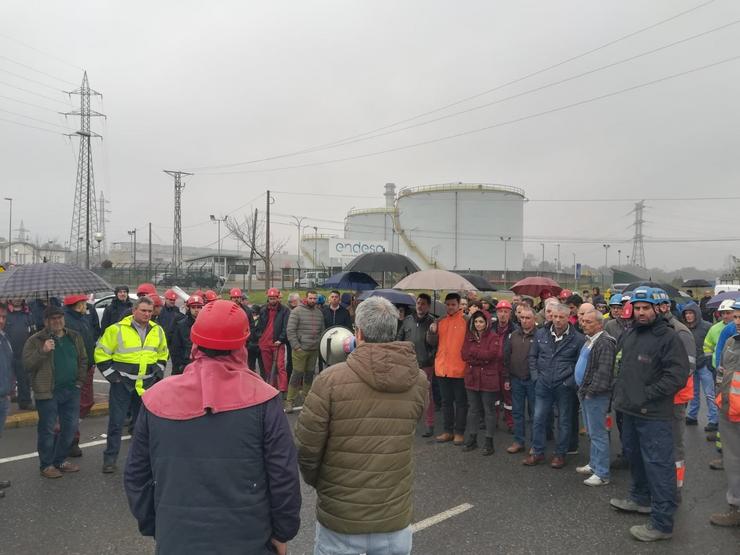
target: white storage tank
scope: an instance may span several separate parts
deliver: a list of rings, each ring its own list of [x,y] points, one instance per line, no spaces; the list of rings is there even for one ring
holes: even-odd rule
[[[422,267],[438,267],[450,270],[488,270],[521,269],[523,262],[523,207],[526,200],[523,189],[504,185],[457,183],[443,184],[407,188],[400,190],[396,201],[398,245],[397,251],[407,254]]]
[[[386,241],[391,251],[395,252],[398,241],[395,230],[394,223],[394,218],[395,208],[385,208],[355,209],[349,211],[345,219],[345,230],[344,237],[348,239],[372,241]]]

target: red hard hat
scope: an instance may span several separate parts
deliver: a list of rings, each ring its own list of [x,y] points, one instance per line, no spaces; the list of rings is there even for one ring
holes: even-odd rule
[[[155,294],[148,297],[152,299],[153,305],[155,307],[161,307],[163,306],[163,302],[161,297],[160,296]]]
[[[561,300],[565,300],[573,294],[571,290],[567,289],[563,289],[559,294],[559,299]]]
[[[232,288],[230,291],[230,298],[241,298],[243,297],[242,290],[239,288]]]
[[[186,305],[189,307],[199,306],[202,307],[204,306],[204,302],[202,296],[198,295],[191,295],[187,300]]]
[[[192,295],[194,296],[198,296],[203,297],[203,291],[201,289],[197,289]]]
[[[631,302],[627,301],[622,307],[622,312],[620,316],[620,318],[625,319],[631,319],[633,314],[633,308]]]
[[[139,297],[144,295],[149,296],[153,296],[157,294],[155,286],[151,283],[143,283],[138,286],[136,293]]]
[[[207,290],[204,295],[205,302],[208,303],[218,300],[219,298],[215,291],[211,290]]]
[[[246,314],[240,307],[230,301],[216,300],[203,308],[191,329],[191,339],[193,343],[201,347],[227,351],[243,348],[249,336],[249,325]]]
[[[63,304],[66,306],[71,306],[76,304],[79,302],[88,300],[88,295],[84,294],[77,294],[75,295],[69,295],[63,298]]]
[[[271,288],[267,291],[267,295],[268,297],[273,296],[281,297],[279,296],[281,295],[279,289],[275,288]]]
[[[174,290],[170,289],[168,289],[165,293],[164,295],[165,299],[175,301],[177,300],[177,295]]]
[[[511,310],[512,310],[512,306],[509,302],[505,300],[500,300],[496,305],[496,310],[504,309]]]

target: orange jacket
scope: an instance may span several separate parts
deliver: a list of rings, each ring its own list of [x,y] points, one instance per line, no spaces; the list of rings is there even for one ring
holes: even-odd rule
[[[452,316],[446,316],[437,321],[437,334],[430,334],[431,343],[434,344],[434,336],[436,336],[437,350],[435,361],[435,374],[440,377],[459,378],[464,378],[466,364],[463,360],[461,354],[464,343],[467,327],[467,323],[462,309]]]

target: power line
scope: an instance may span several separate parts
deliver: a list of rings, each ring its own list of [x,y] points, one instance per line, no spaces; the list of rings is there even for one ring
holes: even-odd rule
[[[2,81],[0,81],[0,84],[17,89],[30,94],[49,100],[63,104],[67,105],[66,102],[37,92]]]
[[[44,106],[17,99],[3,95],[0,95],[0,99],[1,98],[26,105],[56,113],[60,113],[58,111]]]
[[[13,76],[30,82],[36,84],[49,88],[54,90],[63,92],[59,88],[40,81],[35,80],[24,76],[20,74],[15,73],[2,68],[0,68],[0,71]]]
[[[60,131],[52,130],[33,125],[15,121],[4,118],[0,118],[0,122],[1,121],[25,127],[39,130],[58,135],[63,135]]]
[[[74,68],[80,70],[84,70],[84,68],[51,54],[37,48],[25,42],[10,36],[0,33],[0,37],[4,38],[17,43],[46,56],[57,61]]]
[[[29,116],[19,113],[7,110],[0,108],[0,111],[31,120],[49,125],[56,126],[69,131],[69,127],[56,123]]]
[[[740,59],[740,54],[731,57],[652,80],[604,94],[523,116],[482,127],[414,143],[358,155],[302,164],[257,170],[241,170],[226,172],[201,172],[201,175],[223,175],[274,172],[290,169],[298,169],[366,158],[411,149],[482,132],[563,111],[630,92],[718,66]]]
[[[551,65],[545,67],[483,91],[463,98],[431,110],[361,133],[331,142],[286,153],[241,162],[190,168],[194,171],[233,167],[284,158],[318,151],[371,138],[367,136],[431,115],[500,90],[574,61],[667,23],[713,3],[716,0],[709,0],[694,7],[652,24],[607,42],[601,45]]]
[[[76,83],[67,80],[56,76],[47,72],[37,69],[31,66],[8,57],[0,54],[0,59],[5,60],[11,63],[18,65],[27,69],[35,72],[52,78],[64,83],[74,86],[76,86]]]

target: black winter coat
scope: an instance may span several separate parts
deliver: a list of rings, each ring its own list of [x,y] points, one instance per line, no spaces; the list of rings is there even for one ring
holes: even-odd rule
[[[177,323],[185,317],[178,307],[171,307],[163,306],[157,321],[164,330],[168,345],[169,347],[173,342],[174,334]]]
[[[186,366],[191,362],[191,358],[192,342],[190,336],[191,329],[195,321],[191,314],[186,314],[176,325],[173,334],[173,340],[169,349],[173,367],[172,374],[181,374]]]
[[[286,543],[297,534],[300,524],[301,495],[296,452],[290,427],[283,413],[280,397],[276,396],[267,402],[247,408],[213,414],[209,411],[203,416],[186,420],[172,420],[158,417],[141,407],[125,470],[124,484],[131,510],[143,535],[155,537],[157,554],[274,554],[271,537]]]
[[[6,325],[4,330],[7,337],[10,342],[13,352],[14,359],[21,361],[24,344],[34,331],[34,326],[31,314],[26,311],[15,310],[12,312],[8,311],[7,316]]]
[[[104,310],[100,325],[102,334],[111,325],[120,321],[132,308],[132,303],[128,298],[125,302],[121,302],[118,298],[114,298],[112,302]]]
[[[280,304],[273,324],[273,334],[272,341],[279,341],[284,344],[288,343],[287,336],[287,324],[290,313],[290,309],[284,305]],[[262,335],[268,324],[269,318],[268,305],[266,304],[261,308],[254,331],[257,343],[261,339]]]
[[[636,326],[620,338],[617,351],[621,351],[621,358],[614,390],[613,404],[616,410],[635,416],[655,420],[671,420],[674,414],[673,399],[676,393],[685,386],[689,375],[689,362],[685,347],[678,335],[663,318],[658,318],[654,324],[646,326]]]
[[[87,363],[89,367],[94,366],[94,352],[97,338],[90,322],[88,315],[79,313],[67,307],[64,308],[65,327],[74,331],[80,334],[82,338],[87,356]]]
[[[336,326],[341,326],[351,330],[353,329],[353,322],[348,310],[340,305],[336,311],[331,309],[327,304],[323,309],[325,329]]]

